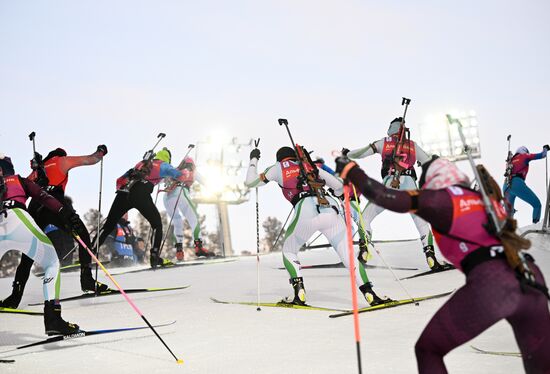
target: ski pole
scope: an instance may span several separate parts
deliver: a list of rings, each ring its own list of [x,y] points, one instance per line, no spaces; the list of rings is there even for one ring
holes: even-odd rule
[[[157,136],[158,140],[157,141],[154,145],[151,150],[147,151],[146,152],[143,157],[144,160],[148,160],[152,158],[154,154],[154,151],[157,146],[162,140],[166,135],[165,133],[159,133]]]
[[[345,210],[346,224],[347,240],[348,244],[349,264],[350,277],[352,293],[352,300],[354,320],[354,324],[358,370],[359,374],[362,374],[361,354],[360,343],[361,342],[359,325],[357,293],[354,274],[355,270],[355,258],[354,254],[351,221],[351,210],[349,186],[345,184],[344,189],[344,196]]]
[[[92,250],[89,249],[76,232],[72,232],[74,238],[87,250],[90,255],[96,262],[107,276],[115,285],[126,300],[134,310],[143,320],[167,349],[178,364],[182,364],[183,360],[178,358],[173,352],[151,324],[136,305],[129,297],[124,290],[103,265],[97,258],[94,254]]]
[[[413,300],[413,301],[417,307],[419,304],[411,295],[408,290],[403,284],[399,278],[395,273],[392,267],[387,263],[379,250],[373,244],[373,247],[375,251],[382,261],[386,267],[392,274],[400,286],[404,291],[408,297],[409,299]],[[361,228],[364,233],[366,233],[363,215],[360,212],[360,222]],[[355,185],[352,184],[353,190],[355,196],[356,202],[359,206],[358,196],[356,190]]]
[[[281,229],[272,247],[274,249],[276,246],[281,236],[288,221],[294,209],[293,207],[292,207]]]
[[[147,235],[147,240],[145,248],[145,251],[146,253],[149,248],[148,247],[151,242],[151,245],[153,240],[152,233],[152,228],[150,225],[149,228]],[[160,189],[160,185],[157,185],[157,190],[156,195],[154,201],[154,205],[156,206]],[[159,256],[160,254],[160,248],[159,250]]]
[[[259,197],[258,188],[256,185],[255,192],[256,202],[255,206],[256,210],[256,223],[257,255],[256,254],[257,262],[257,311],[261,311],[260,302],[260,254],[259,256],[260,248],[259,225]],[[259,139],[254,141],[255,148],[257,148],[261,138],[257,138]]]
[[[101,219],[101,215],[102,195],[102,191],[103,169],[103,158],[102,156],[100,163],[100,171],[99,194],[98,212],[97,223],[97,230],[99,234]],[[95,280],[96,278],[95,287],[95,294],[97,297],[98,293],[97,285],[98,271],[98,264],[96,261],[95,272]],[[96,245],[96,252],[98,259],[99,257],[99,248],[100,250],[99,240],[97,240]]]

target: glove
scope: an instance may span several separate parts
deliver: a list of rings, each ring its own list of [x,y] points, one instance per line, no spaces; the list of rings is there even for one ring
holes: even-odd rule
[[[34,156],[32,160],[30,161],[30,165],[32,170],[36,170],[42,167],[43,167],[43,160],[42,156],[38,152],[34,152]]]
[[[61,209],[60,213],[61,213],[64,219],[69,230],[77,233],[81,232],[86,229],[78,214],[73,210],[65,206]]]
[[[255,148],[251,151],[250,156],[251,161],[253,158],[260,159],[260,155],[261,153],[259,149],[257,148]]]
[[[547,144],[543,146],[543,150],[550,151],[550,145]]]
[[[194,164],[190,163],[186,163],[188,162],[184,163],[183,162],[182,168],[181,166],[180,170],[186,170],[193,171],[194,169]]]
[[[342,156],[347,156],[347,155],[350,151],[350,150],[346,148],[342,148],[341,152]]]
[[[108,152],[107,147],[106,145],[98,145],[97,150],[97,152],[102,152],[104,157]]]
[[[347,156],[343,155],[341,156],[340,156],[335,159],[336,167],[336,174],[341,174],[341,173],[348,163],[352,162]]]

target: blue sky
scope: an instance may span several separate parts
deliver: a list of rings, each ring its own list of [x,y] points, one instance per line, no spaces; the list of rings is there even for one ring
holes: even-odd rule
[[[506,135],[512,133],[514,148],[525,144],[534,152],[550,141],[550,131],[545,119],[550,98],[550,26],[547,21],[550,5],[547,1],[237,1],[29,1],[0,1],[0,151],[12,156],[20,173],[27,174],[31,149],[27,134],[36,130],[38,149],[44,153],[60,145],[71,154],[90,154],[98,144],[107,143],[110,151],[105,161],[103,210],[107,210],[114,196],[114,180],[140,158],[160,131],[165,132],[176,159],[183,154],[188,143],[199,141],[221,129],[226,133],[244,140],[261,136],[262,166],[272,162],[277,148],[288,143],[286,133],[275,123],[278,117],[288,117],[296,140],[329,160],[330,150],[363,146],[385,135],[388,122],[401,113],[400,98],[405,95],[413,99],[407,118],[414,140],[414,125],[431,113],[456,109],[477,111],[479,121],[484,162],[498,179],[502,176],[506,154]],[[98,166],[73,170],[68,190],[80,212],[97,206]],[[236,249],[253,249],[255,245],[254,207],[251,203],[231,209],[232,217],[238,217],[244,224],[234,225],[233,240]],[[411,220],[386,213],[374,222],[375,236],[387,238],[397,232],[400,237],[416,236]],[[288,212],[276,185],[263,188],[260,194],[262,215],[276,215],[283,221]],[[544,161],[534,162],[528,181],[542,200],[544,193]],[[368,172],[378,177],[380,161],[376,156],[361,162]],[[518,204],[520,224],[529,224],[530,207]]]

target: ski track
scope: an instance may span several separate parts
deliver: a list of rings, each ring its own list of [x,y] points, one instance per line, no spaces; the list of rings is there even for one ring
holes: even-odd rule
[[[4,359],[16,359],[14,364],[0,364],[1,373],[52,373],[69,372],[90,373],[281,373],[357,373],[352,317],[328,319],[329,312],[264,308],[260,313],[252,306],[214,304],[209,296],[229,301],[256,301],[256,257],[244,257],[235,262],[185,267],[170,270],[120,275],[116,277],[123,288],[164,287],[191,284],[188,289],[158,293],[130,295],[152,324],[178,320],[175,325],[157,329],[175,354],[184,360],[184,365],[177,365],[151,331],[145,330],[88,337],[0,355]],[[366,373],[416,373],[414,345],[422,330],[434,313],[448,298],[424,301],[419,306],[409,305],[360,315],[363,368]],[[486,350],[505,351],[519,351],[507,322],[500,322],[475,339],[448,354],[445,361],[451,373],[523,373],[522,360],[512,357],[496,357],[473,353],[470,344]],[[63,318],[78,323],[84,329],[103,329],[144,325],[142,321],[119,294],[95,300],[83,300],[63,304]],[[303,272],[309,302],[313,305],[346,309],[351,307],[348,270],[344,269],[316,269]],[[0,316],[0,352],[44,338],[42,317],[4,314]],[[276,301],[291,294],[286,272],[274,269],[282,264],[281,253],[261,256],[261,277],[262,301]],[[449,291],[463,285],[464,277],[457,270],[403,281],[413,297]],[[396,266],[416,266],[420,271],[427,270],[419,243],[378,244],[387,262]],[[387,269],[369,269],[368,273],[378,292],[396,298],[407,297]],[[548,242],[537,238],[532,253],[548,279],[550,272],[550,254]],[[304,264],[337,262],[337,256],[330,248],[299,253]],[[39,301],[42,296],[41,280],[31,275],[20,307],[37,310],[41,307],[27,307],[27,303]],[[80,294],[78,274],[66,273],[62,275],[62,296]],[[12,279],[0,279],[1,297],[5,297],[11,289]],[[411,275],[411,271],[397,271],[399,277]],[[382,264],[375,253],[372,264]],[[110,283],[102,274],[99,281]]]

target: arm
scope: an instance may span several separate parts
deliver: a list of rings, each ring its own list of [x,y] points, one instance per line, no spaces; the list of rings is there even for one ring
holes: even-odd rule
[[[435,190],[407,191],[390,189],[375,180],[368,177],[363,170],[353,163],[349,163],[343,171],[342,176],[352,182],[369,200],[375,204],[390,210],[400,213],[414,213],[429,222],[438,231],[444,233],[449,231],[452,223],[452,214],[453,210],[450,198],[445,190]]]
[[[60,212],[62,210],[63,206],[59,201],[50,195],[40,188],[40,186],[33,182],[28,179],[20,177],[21,182],[24,189],[28,196],[33,198],[48,209],[56,213]]]
[[[272,175],[275,170],[274,165],[267,168],[262,174],[258,175],[257,170],[258,158],[251,158],[250,162],[246,177],[245,185],[250,188],[261,187],[265,185],[270,181],[275,179],[273,175]]]
[[[368,157],[377,153],[381,153],[384,144],[384,140],[382,139],[380,140],[368,145],[365,147],[349,151],[347,155],[349,158],[356,159]]]
[[[181,175],[182,177],[182,172],[178,169],[165,162],[163,162],[160,167],[160,176],[161,178],[165,178],[169,177],[174,179],[178,179]]]
[[[105,154],[103,151],[98,149],[97,151],[90,155],[86,156],[70,156],[60,157],[58,163],[59,161],[59,166],[62,172],[65,173],[69,171],[69,170],[73,168],[82,166],[93,165],[97,163],[102,159]]]
[[[546,157],[547,155],[547,149],[543,147],[543,151],[539,153],[533,154],[529,154],[527,158],[525,163],[528,164],[530,161],[535,160],[541,159]]]
[[[327,187],[332,189],[334,191],[334,195],[337,196],[341,196],[343,193],[343,185],[342,181],[322,169],[319,169],[319,177],[325,181]]]

